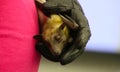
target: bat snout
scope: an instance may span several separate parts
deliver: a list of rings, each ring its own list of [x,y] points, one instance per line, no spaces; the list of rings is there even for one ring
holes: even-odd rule
[[[58,48],[52,48],[52,50],[51,51],[54,56],[59,56],[61,54],[62,50],[63,49],[56,47]]]
[[[58,56],[62,53],[60,52],[55,52],[54,55],[56,56]]]

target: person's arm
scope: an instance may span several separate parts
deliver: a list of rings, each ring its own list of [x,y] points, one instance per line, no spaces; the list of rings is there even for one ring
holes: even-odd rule
[[[35,40],[33,38],[34,35],[38,33],[38,18],[36,8],[34,2],[34,0],[4,0],[0,0],[0,72],[38,72],[39,64],[40,60],[40,56],[35,49]]]

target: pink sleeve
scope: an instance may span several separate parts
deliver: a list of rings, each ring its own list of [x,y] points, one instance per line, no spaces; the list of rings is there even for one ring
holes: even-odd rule
[[[0,0],[0,72],[38,72],[38,68],[40,60],[40,55],[38,54],[37,53],[35,49],[35,41],[32,37],[38,33],[38,25],[37,14],[34,2],[34,0]]]

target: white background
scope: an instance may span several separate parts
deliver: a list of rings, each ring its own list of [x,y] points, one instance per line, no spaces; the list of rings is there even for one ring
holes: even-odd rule
[[[92,34],[92,36],[88,44],[87,45],[86,50],[89,51],[105,52],[110,53],[120,53],[120,0],[79,0],[79,1],[82,6],[86,16],[88,19],[90,26]]]

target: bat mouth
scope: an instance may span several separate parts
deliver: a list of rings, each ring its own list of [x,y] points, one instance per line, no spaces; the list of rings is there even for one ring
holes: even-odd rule
[[[52,55],[56,57],[59,56],[60,56],[61,52],[61,45],[60,47],[59,43],[55,42],[51,40],[52,41],[48,41],[44,40],[45,44],[50,51]]]
[[[50,46],[49,49],[52,55],[56,57],[60,56],[61,53],[58,51],[54,51]]]
[[[49,50],[50,48],[51,53],[55,56],[60,56],[60,55],[62,51],[62,49],[60,45],[56,45],[54,44],[55,45],[50,45]]]

